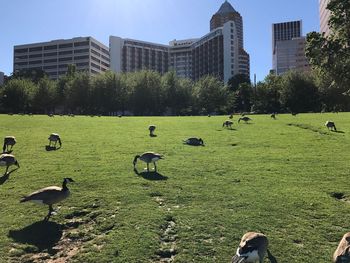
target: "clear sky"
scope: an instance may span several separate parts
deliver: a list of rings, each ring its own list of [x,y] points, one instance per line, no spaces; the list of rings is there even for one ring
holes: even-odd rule
[[[165,44],[174,39],[184,39],[201,37],[209,32],[209,24],[211,17],[220,7],[224,0],[0,0],[0,70],[9,75],[13,70],[13,46],[23,44],[48,41],[56,39],[66,39],[81,36],[91,36],[108,46],[109,36],[111,35]],[[244,36],[244,44],[246,51],[250,54],[251,72],[251,79],[255,72],[258,80],[262,80],[268,73],[272,66],[271,27],[272,23],[299,20],[303,20],[303,34],[313,31],[319,31],[318,0],[229,0],[230,4],[243,16]]]

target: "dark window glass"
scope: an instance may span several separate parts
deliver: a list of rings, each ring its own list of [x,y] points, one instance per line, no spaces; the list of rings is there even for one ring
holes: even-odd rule
[[[107,67],[109,67],[109,64],[102,61],[101,64]]]
[[[30,53],[31,52],[38,51],[42,51],[42,47],[40,46],[41,47],[37,47],[29,48]]]
[[[93,56],[91,56],[91,59],[99,63],[100,63],[100,60],[98,59]]]
[[[91,48],[91,52],[97,56],[100,57],[100,54],[96,51],[92,49]]]
[[[42,57],[42,54],[32,54],[34,55],[29,55],[29,58],[35,58]]]
[[[57,67],[61,68],[65,68],[69,65],[65,64],[61,64]]]
[[[57,45],[52,45],[48,46],[44,46],[44,50],[52,50],[57,49]]]
[[[83,55],[85,56],[75,56],[74,59],[75,60],[87,59],[90,57],[87,55]]]
[[[92,46],[97,49],[100,50],[101,49],[100,46],[93,42],[91,42],[91,46]]]
[[[91,63],[91,66],[97,69],[100,69],[100,67],[94,63]]]
[[[57,61],[57,59],[48,59],[43,61],[45,62],[43,63],[56,63]]]
[[[55,69],[58,67],[55,65],[51,65],[53,66],[44,66],[44,69]]]
[[[27,62],[18,62],[14,64],[17,66],[27,65]]]
[[[102,48],[102,52],[106,54],[107,55],[109,55],[109,52],[106,50]]]
[[[60,43],[59,48],[68,48],[73,47],[73,43],[68,43],[66,44],[61,44]]]
[[[72,51],[61,51],[60,50],[59,55],[65,55],[72,54]]]
[[[57,52],[54,52],[50,53],[44,53],[44,57],[53,56],[57,56]]]
[[[72,61],[72,57],[67,57],[65,58],[59,58],[58,60],[59,62],[66,61]]]
[[[15,49],[15,51],[13,52],[18,53],[25,53],[29,50],[26,48],[22,49]]]
[[[80,67],[87,66],[90,64],[88,62],[84,62],[82,63],[76,63],[76,66]]]
[[[81,42],[78,42],[74,43],[74,47],[83,46],[88,46],[89,45],[89,41],[85,41]]]
[[[109,61],[109,58],[105,56],[101,55],[101,57],[107,61]]]
[[[29,57],[27,55],[24,55],[20,56],[16,56],[15,59],[26,59]]]
[[[29,63],[30,65],[35,64],[40,64],[43,62],[41,60],[38,60],[34,61],[30,61]]]
[[[89,52],[89,49],[77,49],[79,50],[74,50],[74,52],[75,54],[80,53],[84,53]]]

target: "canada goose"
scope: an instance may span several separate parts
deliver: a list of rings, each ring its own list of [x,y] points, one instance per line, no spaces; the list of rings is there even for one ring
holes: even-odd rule
[[[192,137],[193,138],[189,138],[183,141],[186,144],[195,146],[204,145],[204,141],[200,138],[196,138]]]
[[[276,119],[276,117],[275,113],[272,113],[270,117],[273,119]]]
[[[157,161],[160,159],[163,159],[163,156],[157,153],[151,152],[146,152],[141,155],[136,155],[134,158],[133,162],[134,168],[135,168],[137,161],[137,159],[141,159],[139,160],[146,162],[147,166],[147,170],[149,173],[149,163],[153,163],[155,171],[157,171],[156,162]]]
[[[4,139],[3,151],[4,153],[6,149],[7,152],[10,152],[8,151],[13,149],[12,148],[16,143],[16,140],[14,136],[6,136]],[[10,146],[12,147],[9,150],[9,145]]]
[[[249,121],[253,120],[246,116],[243,117],[239,118],[238,122],[239,124],[240,120],[242,120],[246,123]]]
[[[325,125],[328,129],[329,130],[330,129],[336,131],[337,131],[335,124],[333,121],[326,121]]]
[[[62,187],[54,186],[50,186],[36,191],[24,197],[20,200],[21,203],[24,202],[30,201],[35,202],[40,204],[44,204],[49,206],[49,211],[47,215],[44,219],[45,221],[49,220],[50,217],[54,211],[52,205],[57,203],[65,199],[70,195],[70,191],[67,187],[67,183],[72,182],[74,182],[74,180],[70,178],[64,178],[62,185]]]
[[[233,115],[232,113],[229,117],[229,119],[233,119]]]
[[[153,133],[156,128],[156,126],[154,125],[149,125],[149,129],[148,127],[150,134],[150,136],[154,136],[154,134]]]
[[[344,235],[339,243],[339,244],[333,255],[333,262],[336,263],[350,263],[350,232],[349,232],[345,234]]]
[[[226,126],[228,128],[232,128],[232,126],[233,122],[229,120],[226,120],[223,124],[222,126],[225,127]]]
[[[259,263],[262,263],[265,255],[267,251],[268,244],[268,240],[266,236],[265,235],[261,233],[251,232],[246,232],[248,233],[244,234],[238,247],[236,252],[236,256],[235,254],[232,259],[232,263],[237,263],[246,262],[253,263],[259,261]]]
[[[50,135],[48,139],[49,139],[49,147],[51,147],[51,142],[54,142],[54,147],[55,147],[58,140],[60,146],[60,148],[62,144],[59,134],[55,133],[54,133],[50,134]]]
[[[299,113],[295,112],[290,113],[293,115],[291,116],[295,116]]]
[[[10,154],[1,154],[0,157],[0,166],[6,166],[6,170],[5,174],[7,174],[8,170],[11,165],[15,165],[19,168],[20,168],[19,164],[15,157],[16,156],[14,156]]]

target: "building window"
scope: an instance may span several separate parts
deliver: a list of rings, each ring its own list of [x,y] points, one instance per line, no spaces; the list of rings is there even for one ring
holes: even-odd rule
[[[48,59],[43,61],[45,62],[43,63],[56,63],[57,61],[57,59]]]
[[[80,53],[84,53],[89,52],[89,49],[77,49],[79,50],[74,50],[74,52],[75,54]]]
[[[42,51],[42,47],[32,47],[34,48],[29,48],[29,51],[32,52],[38,51]]]
[[[85,41],[81,42],[76,42],[74,43],[74,47],[84,46],[88,46],[89,45],[89,41]]]
[[[75,56],[74,59],[75,60],[89,59],[89,55],[86,55],[82,56]]]
[[[65,58],[59,58],[58,60],[59,62],[66,61],[72,61],[72,57],[67,57]]]
[[[57,49],[57,45],[52,45],[48,46],[44,46],[44,50],[52,50]]]
[[[29,58],[35,58],[42,57],[42,54],[32,54],[34,55],[29,55]]]
[[[13,52],[15,52],[15,54],[20,53],[25,53],[29,50],[26,48],[22,49],[17,49]]]
[[[45,52],[44,57],[53,56],[57,56],[57,53],[55,52],[51,52],[53,53],[46,53]]]
[[[72,51],[61,51],[60,50],[59,55],[68,55],[72,54]]]
[[[68,43],[66,44],[61,44],[60,43],[59,48],[69,48],[73,47],[73,43]]]

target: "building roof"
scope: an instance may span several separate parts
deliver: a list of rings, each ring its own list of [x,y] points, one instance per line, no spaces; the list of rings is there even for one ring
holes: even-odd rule
[[[219,10],[215,13],[218,14],[226,14],[228,13],[237,12],[227,0],[221,5],[221,6]]]

